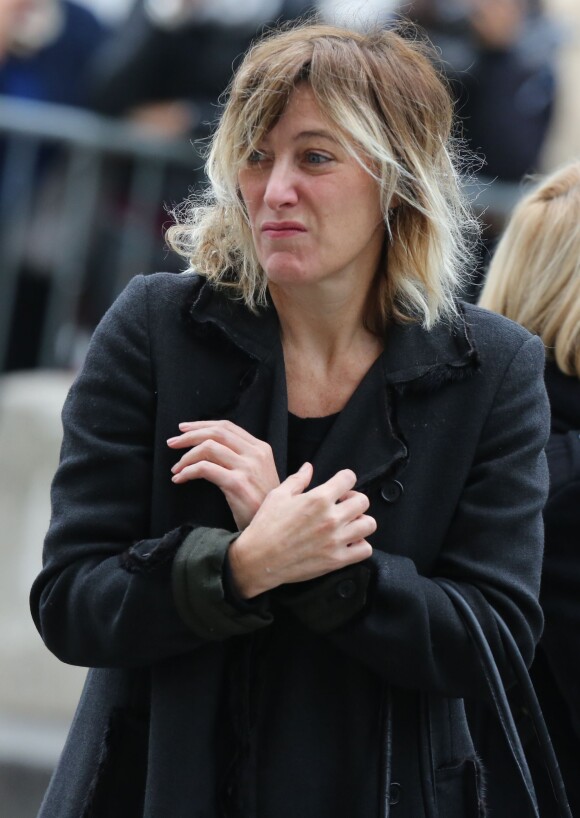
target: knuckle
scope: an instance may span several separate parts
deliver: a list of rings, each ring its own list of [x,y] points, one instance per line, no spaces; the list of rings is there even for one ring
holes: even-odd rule
[[[269,462],[273,458],[273,453],[270,444],[266,443],[260,442],[258,449],[259,455],[261,460],[265,463]]]
[[[353,484],[356,483],[356,474],[350,469],[345,469],[343,470],[342,470],[341,474]]]
[[[318,494],[310,494],[308,498],[310,507],[313,512],[322,515],[326,516],[325,513],[328,509],[328,501],[325,495],[320,493]]]
[[[368,515],[364,515],[363,518],[365,522],[365,526],[369,534],[374,533],[377,529],[377,523],[374,517]]]
[[[338,569],[342,567],[345,563],[348,553],[347,549],[335,549],[329,556],[329,560],[330,564],[334,569]]]
[[[328,531],[326,539],[326,545],[328,552],[331,556],[335,556],[341,544],[340,537],[334,526]]]
[[[209,446],[210,441],[206,439],[194,446],[190,452],[190,456],[196,456],[202,458],[210,451]]]
[[[212,438],[210,438],[203,444],[205,453],[206,452],[209,454],[215,455],[219,451],[220,445],[217,441]]]
[[[363,513],[370,508],[370,500],[367,495],[361,493],[357,493],[357,498],[360,507]]]
[[[320,535],[324,537],[327,543],[333,548],[335,544],[336,524],[334,518],[326,515],[320,518],[317,528]]]
[[[230,471],[227,478],[229,488],[239,494],[245,493],[246,486],[246,482],[242,474],[236,471]]]

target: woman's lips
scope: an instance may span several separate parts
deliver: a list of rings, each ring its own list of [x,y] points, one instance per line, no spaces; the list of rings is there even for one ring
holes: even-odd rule
[[[294,237],[301,233],[307,232],[305,227],[301,224],[297,222],[267,222],[262,225],[262,233],[273,239],[282,238]]]

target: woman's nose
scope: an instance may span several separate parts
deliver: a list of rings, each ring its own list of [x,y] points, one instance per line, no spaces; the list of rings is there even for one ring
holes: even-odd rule
[[[295,174],[292,167],[288,163],[284,162],[278,163],[274,162],[271,168],[266,184],[266,188],[264,194],[264,201],[267,206],[273,210],[287,206],[291,206],[297,202],[298,197]]]

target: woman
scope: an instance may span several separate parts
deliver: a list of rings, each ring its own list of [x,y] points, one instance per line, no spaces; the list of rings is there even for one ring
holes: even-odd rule
[[[573,814],[580,814],[580,790],[577,773],[580,754],[580,677],[577,660],[580,650],[580,555],[578,549],[578,532],[580,528],[580,220],[580,162],[576,161],[545,178],[518,204],[494,255],[480,300],[482,305],[519,322],[543,340],[547,354],[545,378],[551,409],[551,433],[547,451],[550,476],[550,495],[544,511],[546,548],[543,570],[541,602],[545,615],[545,629],[532,666],[532,674],[563,772]]]
[[[170,237],[200,274],[136,277],[102,322],[64,411],[65,441],[53,491],[54,513],[45,548],[45,565],[31,593],[35,620],[46,643],[63,661],[93,666],[58,770],[45,801],[42,816],[230,816],[367,818],[386,814],[395,802],[400,817],[471,815],[481,799],[480,776],[460,697],[485,693],[464,626],[435,578],[450,577],[463,585],[502,666],[507,662],[494,625],[493,607],[502,613],[529,661],[540,632],[541,509],[547,489],[543,448],[548,432],[541,342],[516,325],[455,301],[470,220],[463,208],[450,152],[451,108],[448,93],[419,47],[389,30],[360,34],[338,28],[307,25],[270,36],[249,52],[237,73],[208,159],[211,197],[186,209]]]

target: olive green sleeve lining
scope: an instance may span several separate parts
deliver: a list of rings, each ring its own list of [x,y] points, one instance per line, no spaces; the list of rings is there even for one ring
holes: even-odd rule
[[[172,569],[172,581],[174,600],[181,617],[198,636],[211,640],[221,640],[236,635],[248,633],[271,624],[273,620],[265,598],[248,603],[241,607],[237,607],[227,600],[223,582],[223,568],[227,550],[239,533],[213,528],[197,527],[186,537],[176,553]]]

